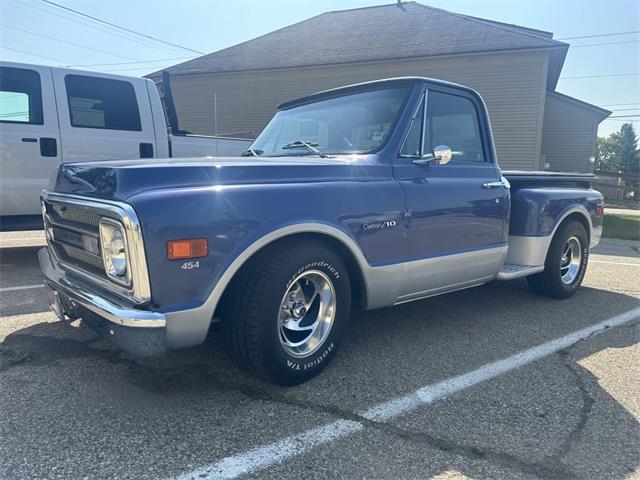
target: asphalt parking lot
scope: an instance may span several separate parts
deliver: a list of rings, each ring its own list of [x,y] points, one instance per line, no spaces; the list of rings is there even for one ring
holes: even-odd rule
[[[205,346],[172,353],[164,358],[138,361],[121,353],[80,325],[56,322],[48,309],[36,258],[41,232],[13,232],[0,235],[0,479],[76,479],[92,478],[145,479],[193,478],[328,479],[397,479],[572,478],[591,479],[640,478],[640,250],[633,242],[606,240],[593,252],[583,288],[571,299],[560,301],[532,295],[523,280],[484,286],[387,309],[354,314],[341,352],[321,376],[299,387],[284,388],[262,384],[235,367],[227,357],[214,330]]]

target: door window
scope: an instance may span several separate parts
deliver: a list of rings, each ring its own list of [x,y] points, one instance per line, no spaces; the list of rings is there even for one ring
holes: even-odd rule
[[[141,131],[141,124],[137,101],[133,86],[130,82],[82,75],[65,75],[65,82],[71,122],[72,127],[133,131]]]
[[[33,70],[9,67],[0,67],[0,123],[6,123],[43,124],[43,115],[41,85],[40,77],[39,73]]]
[[[424,100],[422,100],[421,105],[413,120],[402,147],[400,154],[402,157],[419,158],[421,153],[420,150],[422,135],[422,127],[424,119]]]
[[[427,113],[423,149],[423,153],[431,152],[434,147],[441,145],[446,145],[451,149],[453,154],[451,162],[482,162],[486,160],[483,147],[476,108],[473,102],[468,97],[447,94],[435,91],[429,91],[427,98]]]

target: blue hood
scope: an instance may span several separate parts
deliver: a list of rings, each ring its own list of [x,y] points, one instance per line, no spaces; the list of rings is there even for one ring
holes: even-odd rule
[[[71,163],[62,165],[51,188],[57,192],[124,201],[133,195],[149,190],[210,186],[278,183],[319,182],[360,179],[364,181],[393,175],[390,166],[377,164],[375,156],[350,156],[323,158],[308,156],[296,157],[289,156],[268,158],[210,157],[204,158],[129,160]]]

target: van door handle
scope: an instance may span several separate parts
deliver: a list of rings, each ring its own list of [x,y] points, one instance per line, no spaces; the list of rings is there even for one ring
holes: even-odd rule
[[[25,138],[21,138],[22,143],[23,142],[30,143],[37,143],[38,139],[37,138],[27,137],[23,137]]]
[[[57,140],[54,138],[49,138],[41,137],[40,140],[40,150],[41,156],[46,157],[57,157]]]
[[[488,182],[483,184],[482,187],[482,188],[486,189],[490,189],[499,188],[505,185],[503,183],[502,181],[496,181],[494,182]]]
[[[142,158],[153,158],[154,154],[153,153],[153,144],[151,143],[140,143],[139,146],[139,157]]]

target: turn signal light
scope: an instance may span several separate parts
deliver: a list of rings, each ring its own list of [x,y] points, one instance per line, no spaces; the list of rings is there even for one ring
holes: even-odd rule
[[[175,260],[196,258],[208,256],[208,241],[204,238],[199,239],[174,240],[167,242],[167,258],[170,260]]]
[[[598,216],[598,217],[603,215],[604,209],[604,205],[600,205],[596,207],[595,211],[595,215]]]

